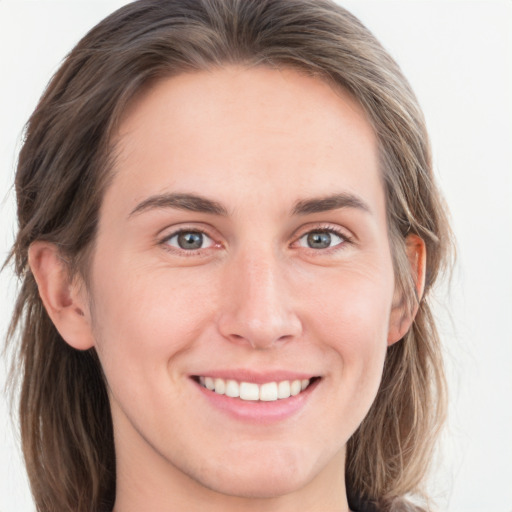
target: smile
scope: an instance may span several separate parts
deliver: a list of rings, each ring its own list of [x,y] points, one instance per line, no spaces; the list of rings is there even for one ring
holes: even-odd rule
[[[200,376],[197,381],[205,388],[219,395],[225,395],[232,398],[237,398],[248,401],[264,401],[269,402],[287,398],[298,395],[310,385],[312,379],[292,380],[285,380],[278,382],[268,382],[260,384],[252,382],[241,382],[231,379],[214,378],[210,377]]]

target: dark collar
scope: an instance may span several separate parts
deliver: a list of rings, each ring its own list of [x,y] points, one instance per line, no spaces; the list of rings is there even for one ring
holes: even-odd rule
[[[377,506],[373,502],[365,500],[359,497],[349,496],[348,501],[350,510],[354,512],[379,512]]]

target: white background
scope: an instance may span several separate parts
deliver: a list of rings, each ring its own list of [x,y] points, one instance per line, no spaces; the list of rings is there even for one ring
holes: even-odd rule
[[[458,246],[458,260],[449,294],[446,289],[439,290],[437,312],[446,349],[451,394],[449,422],[432,479],[432,492],[444,512],[512,512],[512,98],[512,2],[508,0],[466,1],[452,0],[426,1],[406,0],[386,1],[339,0],[370,28],[398,61],[412,84],[424,109],[432,138],[436,172],[450,207]],[[0,259],[4,260],[15,232],[14,195],[11,187],[21,132],[45,85],[63,57],[86,31],[125,1],[39,1],[0,0]],[[33,508],[5,398],[2,392],[0,403],[0,512],[25,512]],[[5,333],[13,303],[16,284],[8,268],[0,276],[0,336]],[[5,380],[5,365],[0,365],[0,386]]]

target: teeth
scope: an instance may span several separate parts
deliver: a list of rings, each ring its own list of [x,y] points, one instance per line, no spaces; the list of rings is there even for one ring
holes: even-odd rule
[[[275,401],[279,399],[285,399],[298,394],[309,386],[310,379],[275,382],[270,382],[259,385],[255,383],[243,382],[238,382],[232,379],[226,380],[219,378],[204,377],[200,376],[199,379],[200,384],[207,389],[211,390],[218,394],[249,401]]]
[[[216,389],[215,388],[215,384],[213,379],[209,377],[205,377],[204,380],[204,385],[207,389],[212,390]]]
[[[294,396],[300,393],[301,391],[301,381],[299,380],[295,380],[291,382],[290,391],[291,396]]]
[[[217,394],[225,394],[226,383],[225,382],[223,379],[218,378],[214,380],[214,389]]]
[[[226,396],[231,397],[235,397],[233,398],[240,396],[240,392],[238,382],[237,382],[233,380],[228,380],[226,384],[225,392]]]
[[[261,385],[259,392],[259,399],[263,401],[276,401],[278,397],[278,386],[276,382],[265,383],[265,384]]]
[[[254,383],[240,382],[240,398],[243,400],[259,400],[259,386]]]
[[[279,383],[278,388],[278,398],[281,399],[289,398],[290,396],[290,381],[283,381]]]

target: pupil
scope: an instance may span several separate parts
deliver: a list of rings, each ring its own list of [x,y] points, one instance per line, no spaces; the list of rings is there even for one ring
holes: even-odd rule
[[[186,249],[190,250],[197,249],[201,248],[203,241],[203,237],[202,233],[196,232],[186,232],[178,235],[178,244],[182,249]]]
[[[331,243],[331,237],[330,233],[324,232],[314,232],[309,234],[308,235],[307,240],[309,247],[313,248],[318,249],[328,248]]]

